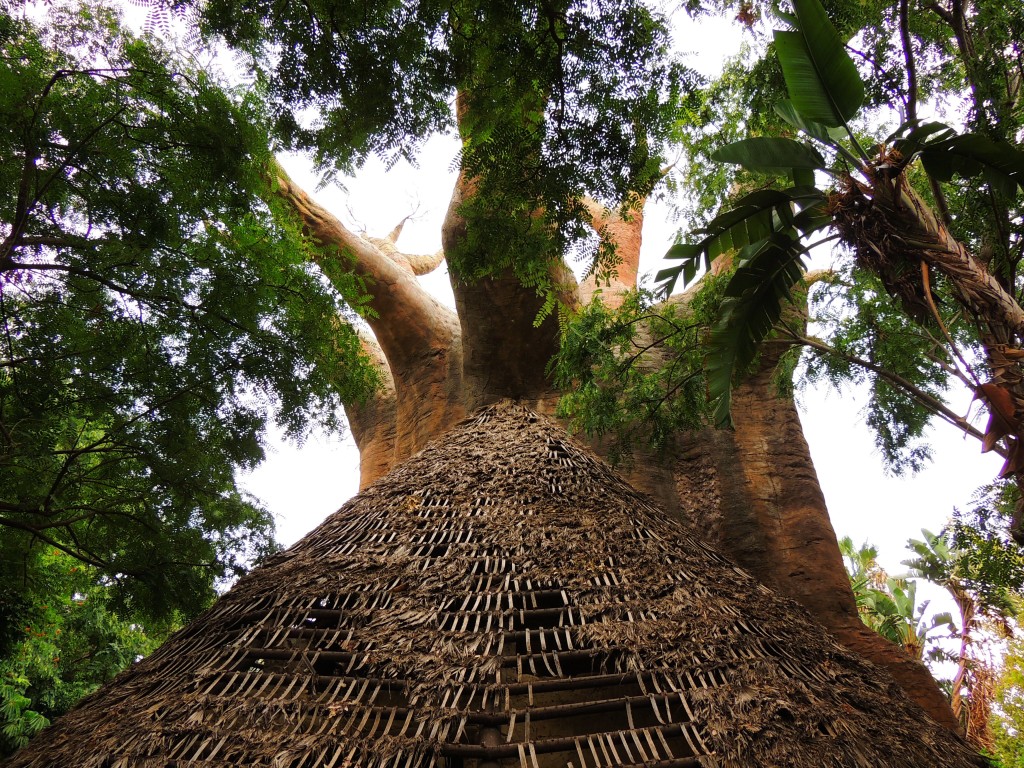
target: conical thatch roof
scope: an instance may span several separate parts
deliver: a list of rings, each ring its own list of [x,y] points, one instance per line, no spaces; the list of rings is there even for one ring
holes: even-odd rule
[[[501,404],[483,410],[356,497],[290,550],[246,577],[196,622],[68,715],[14,758],[10,766],[273,766],[283,768],[439,766],[754,766],[933,767],[985,765],[962,741],[931,721],[879,670],[842,649],[793,602],[782,599],[690,535],[557,428],[516,404]]]

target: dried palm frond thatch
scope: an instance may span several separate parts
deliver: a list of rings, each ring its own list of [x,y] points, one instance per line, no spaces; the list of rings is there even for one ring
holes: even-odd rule
[[[961,767],[986,765],[961,739],[929,720],[881,671],[840,647],[792,601],[781,598],[689,534],[556,427],[517,404],[503,403],[484,409],[350,501],[297,545],[243,579],[211,609],[153,654],[84,702],[10,761],[14,767],[263,766],[278,768],[493,766],[666,766]]]

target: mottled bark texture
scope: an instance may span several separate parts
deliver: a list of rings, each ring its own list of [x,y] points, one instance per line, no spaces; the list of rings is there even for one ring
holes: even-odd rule
[[[639,489],[653,496],[663,508],[678,515],[765,583],[802,604],[840,640],[870,660],[888,669],[915,701],[941,723],[957,728],[947,703],[926,669],[861,624],[794,403],[778,393],[771,379],[773,353],[767,353],[760,371],[736,391],[734,398],[735,430],[680,435],[672,455],[637,455],[623,474]],[[325,259],[352,259],[352,267],[368,281],[376,316],[368,319],[379,346],[376,356],[390,384],[375,402],[347,408],[351,426],[362,456],[361,486],[366,486],[444,432],[473,408],[510,397],[540,412],[552,413],[558,396],[543,372],[559,341],[554,317],[534,326],[541,300],[509,275],[469,283],[452,274],[457,313],[439,304],[418,285],[408,259],[389,237],[386,245],[351,233],[280,173],[277,192],[300,214],[310,235],[321,243]],[[595,205],[591,207],[595,229],[603,229],[620,244],[618,278],[601,289],[602,300],[617,304],[621,292],[635,286],[640,249],[641,210],[624,219]],[[444,225],[443,242],[446,250],[462,245],[468,225],[460,214],[460,204],[472,187],[460,178]],[[592,279],[577,287],[561,265],[558,277],[570,302],[589,300],[597,287]]]

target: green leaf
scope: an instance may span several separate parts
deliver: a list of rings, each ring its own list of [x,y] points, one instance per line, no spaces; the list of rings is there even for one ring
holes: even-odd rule
[[[819,192],[820,198],[817,202],[802,209],[793,217],[792,224],[805,236],[827,228],[831,226],[833,218],[828,210],[826,197]]]
[[[959,135],[946,124],[935,122],[922,123],[915,121],[903,125],[887,140],[908,160],[917,154],[929,175],[941,182],[949,182],[958,175],[969,179],[980,174],[994,190],[1007,197],[1014,197],[1018,187],[1024,190],[1024,153],[1011,144],[972,133]]]
[[[665,255],[664,259],[680,259],[684,262],[677,267],[672,267],[660,270],[656,275],[655,279],[658,284],[665,283],[669,286],[665,290],[665,296],[669,295],[674,288],[679,276],[682,276],[684,285],[688,285],[695,277],[700,265],[700,257],[703,251],[698,244],[685,244],[677,243],[671,247]]]
[[[273,550],[273,517],[238,486],[238,475],[263,459],[262,437],[273,420],[296,437],[315,424],[334,425],[347,389],[361,400],[373,391],[368,367],[341,296],[359,287],[347,268],[337,267],[332,291],[308,260],[310,242],[283,201],[269,195],[263,173],[271,157],[261,94],[225,91],[201,71],[121,29],[110,8],[54,5],[43,28],[0,12],[2,58],[0,158],[33,157],[34,163],[0,163],[0,220],[8,229],[18,220],[19,235],[5,254],[24,286],[8,291],[12,270],[5,272],[0,318],[6,338],[0,375],[0,500],[7,510],[0,534],[0,586],[16,584],[19,596],[38,578],[34,557],[42,542],[18,532],[45,529],[53,547],[101,567],[95,578],[110,584],[112,608],[155,620],[197,614],[215,594],[218,581],[238,575],[252,558]],[[27,192],[33,200],[23,215],[15,212],[15,200]],[[6,618],[0,621],[0,646],[9,636]],[[61,269],[37,272],[44,263]]]
[[[775,30],[774,37],[778,55],[787,87],[794,109],[804,120],[817,122],[829,127],[843,127],[858,111],[864,100],[864,86],[853,62],[847,54],[842,40],[828,18],[821,4],[816,0],[793,0],[797,27],[794,31]]]
[[[800,281],[805,270],[802,258],[806,251],[794,231],[776,233],[763,241],[745,248],[740,255],[741,264],[727,286],[725,298],[711,336],[707,361],[708,390],[714,403],[714,421],[721,426],[731,425],[731,389],[736,376],[747,369],[755,357],[760,346],[782,314],[783,300],[790,300],[792,287]]]
[[[733,207],[717,216],[704,228],[695,233],[707,235],[697,243],[674,245],[666,254],[665,259],[681,259],[683,264],[658,271],[656,278],[660,289],[666,296],[670,294],[681,274],[685,285],[690,283],[702,265],[707,270],[715,258],[723,253],[759,243],[781,229],[790,227],[799,222],[798,228],[802,234],[806,235],[830,223],[830,217],[824,214],[825,194],[812,187],[800,187],[784,191],[774,190],[760,190],[740,198]],[[794,216],[794,206],[802,209]],[[818,215],[811,215],[810,211],[818,211]]]
[[[925,144],[920,151],[920,158],[927,172],[938,181],[949,182],[956,174],[968,178],[982,174],[985,180],[996,192],[1007,197],[1014,197],[1018,187],[1024,190],[1024,153],[1009,143],[996,141],[977,134],[966,134]]]
[[[795,108],[792,101],[787,99],[775,104],[773,109],[783,120],[793,127],[803,132],[812,138],[826,144],[832,144],[836,141],[845,138],[845,132],[840,128],[831,128],[819,122],[805,119]]]
[[[939,141],[954,137],[957,135],[953,129],[941,122],[923,122],[919,120],[914,120],[903,124],[886,139],[886,144],[891,144],[906,157],[915,154],[931,142]]]
[[[791,171],[791,176],[794,186],[814,186],[814,171],[809,169],[797,168],[793,168]]]
[[[796,169],[814,170],[827,168],[827,164],[821,154],[813,147],[791,139],[770,137],[756,137],[738,141],[721,148],[712,154],[713,160],[738,164],[750,170],[761,171],[772,171]]]

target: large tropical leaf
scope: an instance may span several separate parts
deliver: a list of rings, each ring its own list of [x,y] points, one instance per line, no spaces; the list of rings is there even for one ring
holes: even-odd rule
[[[938,122],[920,123],[915,122],[902,126],[889,139],[907,161],[918,155],[927,172],[938,181],[949,182],[956,175],[969,178],[982,174],[986,182],[995,190],[1008,197],[1014,197],[1018,187],[1024,190],[1024,152],[1013,145],[976,134],[959,135],[950,127]]]
[[[901,562],[910,568],[912,575],[919,576],[938,584],[942,584],[951,578],[956,564],[956,555],[950,548],[943,535],[933,533],[926,529],[922,529],[923,540],[909,539],[906,546],[913,551],[915,557]]]
[[[781,317],[784,300],[790,299],[792,287],[801,280],[805,269],[802,259],[806,251],[795,228],[784,232],[777,232],[765,239],[741,250],[740,265],[728,284],[719,317],[712,331],[707,358],[707,370],[709,393],[715,404],[714,417],[716,424],[723,426],[731,424],[731,389],[736,374],[746,370],[754,359],[760,345]]]
[[[738,164],[750,170],[761,171],[789,171],[793,169],[813,170],[826,168],[827,164],[821,154],[812,146],[787,138],[765,137],[756,137],[742,140],[726,145],[712,154],[713,160]]]
[[[999,142],[977,134],[966,134],[927,145],[920,153],[921,160],[928,174],[940,181],[949,181],[957,174],[967,178],[982,174],[989,185],[1004,196],[1013,197],[1019,187],[1024,190],[1024,152],[1005,142]]]
[[[825,210],[826,195],[812,186],[784,190],[760,190],[740,198],[732,208],[720,214],[703,229],[696,230],[695,234],[705,234],[704,238],[695,243],[673,245],[664,258],[682,260],[679,265],[658,271],[656,278],[664,295],[669,295],[682,275],[684,285],[692,281],[701,266],[707,269],[718,255],[755,244],[781,229],[788,228],[796,222],[801,233],[806,235],[829,224],[830,220]]]
[[[957,136],[956,132],[946,124],[939,122],[926,122],[919,120],[913,120],[905,123],[898,127],[886,140],[886,144],[892,144],[902,154],[908,158],[918,153],[931,142],[940,141]]]
[[[820,123],[827,127],[843,127],[856,113],[864,100],[864,86],[853,62],[847,54],[842,40],[818,0],[793,0],[795,15],[786,18],[797,27],[791,31],[776,30],[774,34],[776,48],[793,108],[804,120]]]
[[[693,281],[701,264],[704,251],[700,244],[675,243],[663,257],[667,260],[680,259],[681,263],[675,266],[660,270],[656,275],[655,279],[658,284],[657,292],[667,297],[672,293],[681,275],[683,284],[687,285]]]
[[[832,144],[836,141],[845,138],[845,132],[840,128],[831,128],[819,122],[806,119],[797,111],[791,100],[787,99],[774,104],[774,111],[786,122],[793,127],[801,131],[810,137],[825,144]]]

